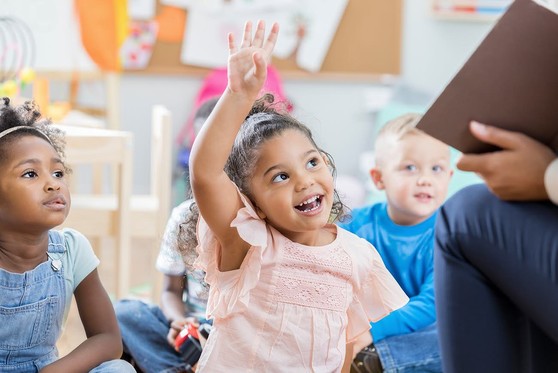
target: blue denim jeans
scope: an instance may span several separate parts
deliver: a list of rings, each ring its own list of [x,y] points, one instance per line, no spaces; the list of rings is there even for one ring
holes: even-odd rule
[[[169,373],[182,372],[190,366],[185,363],[180,355],[168,343],[166,338],[170,328],[170,324],[159,307],[155,305],[150,304],[137,300],[129,300],[125,299],[118,301],[115,305],[115,311],[121,331],[125,353],[129,354],[143,372],[150,373]]]
[[[437,332],[436,323],[409,334],[399,335],[386,338],[374,343],[385,373],[437,373],[442,372],[441,360],[437,336]]]
[[[98,366],[88,373],[136,373],[135,369],[127,362],[123,360],[115,359],[116,360],[107,361]]]

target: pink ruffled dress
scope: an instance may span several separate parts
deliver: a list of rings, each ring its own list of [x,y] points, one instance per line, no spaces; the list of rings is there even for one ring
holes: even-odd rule
[[[339,372],[344,362],[346,344],[369,332],[369,322],[378,320],[407,302],[408,298],[385,267],[378,253],[371,244],[353,234],[334,225],[326,226],[336,235],[336,239],[328,245],[316,247],[302,245],[291,241],[259,218],[248,200],[242,196],[245,205],[231,224],[251,246],[240,268],[232,271],[220,272],[217,263],[220,247],[216,238],[201,218],[198,226],[199,254],[196,265],[207,273],[205,279],[210,286],[206,316],[214,319],[214,326],[200,359],[197,372],[325,372]]]

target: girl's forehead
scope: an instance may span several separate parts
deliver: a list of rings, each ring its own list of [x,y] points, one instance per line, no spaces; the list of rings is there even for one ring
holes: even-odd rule
[[[260,155],[270,154],[278,156],[305,151],[312,149],[316,149],[315,146],[309,138],[301,131],[293,129],[289,129],[284,131],[280,134],[271,138],[264,142],[260,148]]]
[[[1,141],[4,139],[0,139],[0,149],[3,151],[5,158],[18,157],[24,156],[27,154],[32,154],[39,151],[51,151],[56,154],[58,154],[56,150],[51,143],[41,136],[30,133],[18,135],[18,138],[7,139],[7,141]]]
[[[292,128],[288,128],[279,133],[272,137],[266,140],[262,145],[264,147],[267,145],[276,143],[283,144],[288,144],[299,145],[308,144],[313,147],[312,141],[308,138],[307,134],[302,131],[298,129]]]
[[[285,164],[291,162],[295,162],[303,160],[310,155],[319,153],[314,144],[302,133],[296,130],[289,130],[278,136],[272,138],[267,141],[260,147],[258,156],[255,162],[256,169],[267,168],[271,166]]]

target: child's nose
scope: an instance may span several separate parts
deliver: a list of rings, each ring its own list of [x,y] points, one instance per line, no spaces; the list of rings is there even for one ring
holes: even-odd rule
[[[300,175],[297,179],[297,191],[302,191],[308,188],[314,184],[314,180],[312,176],[307,174],[305,175]]]
[[[417,183],[419,185],[431,185],[431,178],[429,174],[425,172],[422,172],[419,176]]]
[[[49,191],[60,190],[62,183],[59,179],[50,179],[45,185],[46,190]]]

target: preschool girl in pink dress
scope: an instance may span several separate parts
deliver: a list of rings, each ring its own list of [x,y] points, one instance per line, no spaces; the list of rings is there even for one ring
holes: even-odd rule
[[[342,214],[343,207],[334,189],[334,165],[330,157],[315,144],[309,129],[288,114],[276,110],[272,105],[273,97],[268,95],[256,100],[266,78],[266,67],[277,38],[278,26],[274,24],[266,40],[264,23],[260,22],[254,35],[248,21],[240,48],[229,35],[229,85],[194,142],[191,158],[191,178],[194,195],[201,217],[198,225],[199,255],[194,265],[206,272],[205,280],[210,285],[207,316],[214,320],[214,326],[200,359],[197,372],[340,372],[347,358],[352,359],[351,347],[358,340],[369,338],[369,322],[377,320],[405,304],[408,299],[387,270],[375,249],[368,242],[330,223]]]

